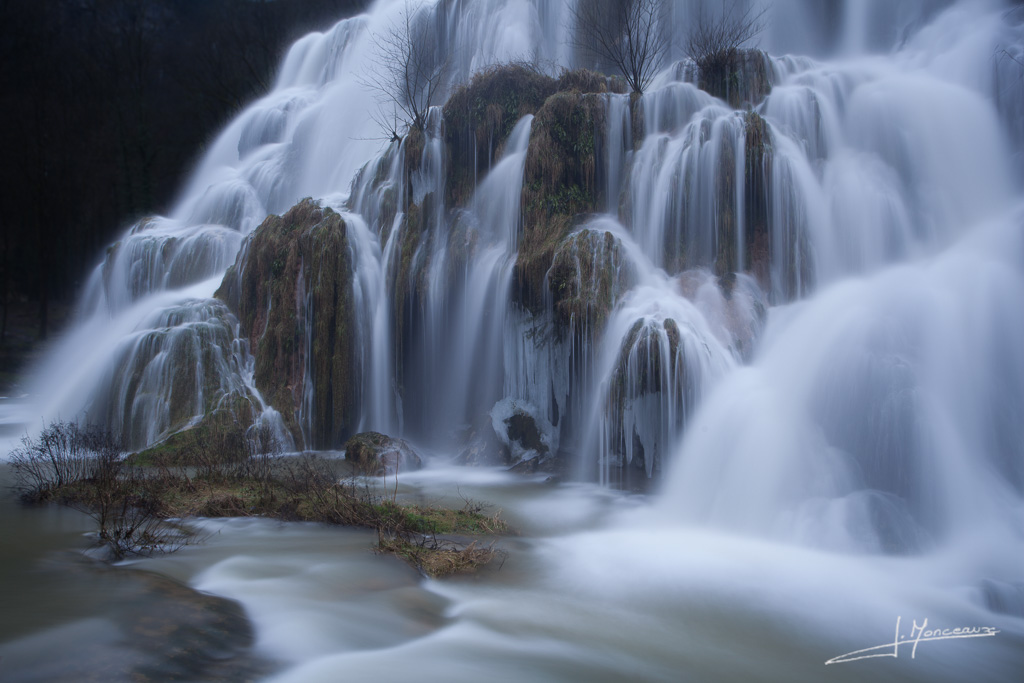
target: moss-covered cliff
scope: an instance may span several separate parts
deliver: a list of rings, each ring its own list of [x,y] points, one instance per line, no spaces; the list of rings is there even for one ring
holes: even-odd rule
[[[297,444],[303,443],[312,448],[339,447],[355,428],[360,408],[361,367],[358,357],[352,282],[352,255],[346,225],[339,214],[306,198],[282,216],[270,216],[246,240],[234,266],[228,271],[216,296],[226,301],[239,318],[242,336],[249,338],[255,362],[253,381],[266,400],[281,413]]]
[[[535,117],[525,166],[523,189],[523,233],[515,269],[516,295],[519,304],[536,313],[544,308],[544,278],[552,264],[557,247],[571,231],[580,215],[594,212],[602,200],[600,186],[597,178],[599,161],[598,149],[605,130],[606,99],[598,94],[583,94],[576,92],[561,92],[549,97]]]

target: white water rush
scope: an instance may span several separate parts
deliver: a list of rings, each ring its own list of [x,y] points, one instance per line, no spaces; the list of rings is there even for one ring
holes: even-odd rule
[[[238,115],[210,146],[168,215],[140,221],[107,250],[81,297],[77,323],[33,372],[28,424],[60,418],[103,424],[140,450],[244,402],[253,425],[267,425],[291,451],[341,449],[350,435],[371,430],[408,440],[428,455],[425,470],[400,474],[402,489],[446,496],[458,487],[499,503],[526,532],[504,569],[476,582],[406,581],[321,550],[328,537],[303,527],[280,558],[271,524],[208,522],[224,535],[225,551],[183,550],[184,560],[151,560],[203,589],[242,601],[280,680],[928,680],[1014,680],[1024,668],[1024,7],[995,0],[749,0],[736,6],[767,11],[758,49],[744,50],[727,83],[717,89],[675,41],[646,93],[627,94],[621,80],[572,70],[611,68],[580,47],[574,10],[587,0],[378,0],[364,14],[298,40],[283,59],[273,89]],[[375,78],[381,36],[408,24],[433,62],[448,65],[421,129],[395,140],[384,130]],[[235,296],[258,262],[253,245],[268,214],[283,215],[307,196],[341,217],[343,253],[296,250],[301,258],[267,259],[265,279],[295,276],[287,299]],[[540,478],[449,464],[481,428],[512,453],[505,467],[559,472],[557,486]],[[722,12],[722,2],[665,2],[659,19],[673,37]],[[276,331],[274,309],[286,305],[297,312],[275,361],[259,356]],[[261,381],[281,358],[295,358],[287,388]],[[327,290],[326,265],[344,262],[344,282]],[[349,366],[325,368],[343,345]]]

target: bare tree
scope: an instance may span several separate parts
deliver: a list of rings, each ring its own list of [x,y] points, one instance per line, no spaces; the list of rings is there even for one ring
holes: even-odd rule
[[[580,49],[593,52],[598,58],[612,64],[625,79],[633,92],[642,93],[650,83],[662,64],[670,42],[661,20],[663,0],[583,0],[571,9],[571,16],[576,28],[574,46]]]
[[[370,69],[370,75],[362,82],[378,95],[378,111],[374,118],[393,139],[400,139],[403,127],[424,130],[429,107],[439,104],[449,71],[450,58],[447,50],[430,24],[431,14],[412,11],[407,3],[399,21],[385,33],[372,35],[376,50],[376,66]]]
[[[736,60],[741,49],[760,35],[766,29],[766,17],[769,7],[756,11],[753,5],[741,10],[737,0],[733,0],[723,7],[721,15],[715,19],[707,15],[702,4],[697,20],[690,31],[687,42],[687,54],[695,62],[702,80],[709,82],[716,82],[726,77]]]

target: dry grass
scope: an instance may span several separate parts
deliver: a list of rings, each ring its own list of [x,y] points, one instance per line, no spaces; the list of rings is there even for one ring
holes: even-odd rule
[[[494,542],[485,547],[478,547],[476,540],[463,547],[451,541],[430,540],[423,543],[417,543],[401,537],[393,537],[379,541],[378,552],[396,555],[415,567],[424,575],[433,578],[440,578],[453,575],[475,572],[499,556],[504,560],[505,552],[494,548]]]
[[[172,551],[191,541],[183,524],[168,519],[255,516],[367,528],[378,531],[378,551],[396,554],[430,577],[470,571],[504,553],[492,547],[482,548],[474,541],[466,545],[443,535],[492,536],[513,533],[498,513],[485,515],[486,505],[466,500],[463,509],[426,505],[403,505],[386,498],[366,484],[341,477],[343,463],[310,455],[283,458],[266,453],[252,453],[241,461],[204,461],[200,467],[177,454],[158,452],[147,458],[147,467],[125,458],[114,442],[97,441],[96,432],[61,423],[45,431],[43,441],[28,440],[12,455],[22,499],[27,503],[55,502],[83,510],[97,521],[97,541],[109,550],[111,559]]]

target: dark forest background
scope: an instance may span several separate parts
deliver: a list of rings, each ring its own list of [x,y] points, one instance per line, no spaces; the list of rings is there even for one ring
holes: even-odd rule
[[[367,0],[0,0],[0,308],[0,371],[13,372],[19,356],[57,329],[104,246],[137,218],[165,211],[206,145],[233,114],[271,87],[278,63],[292,41],[310,30],[323,29],[363,8]]]

